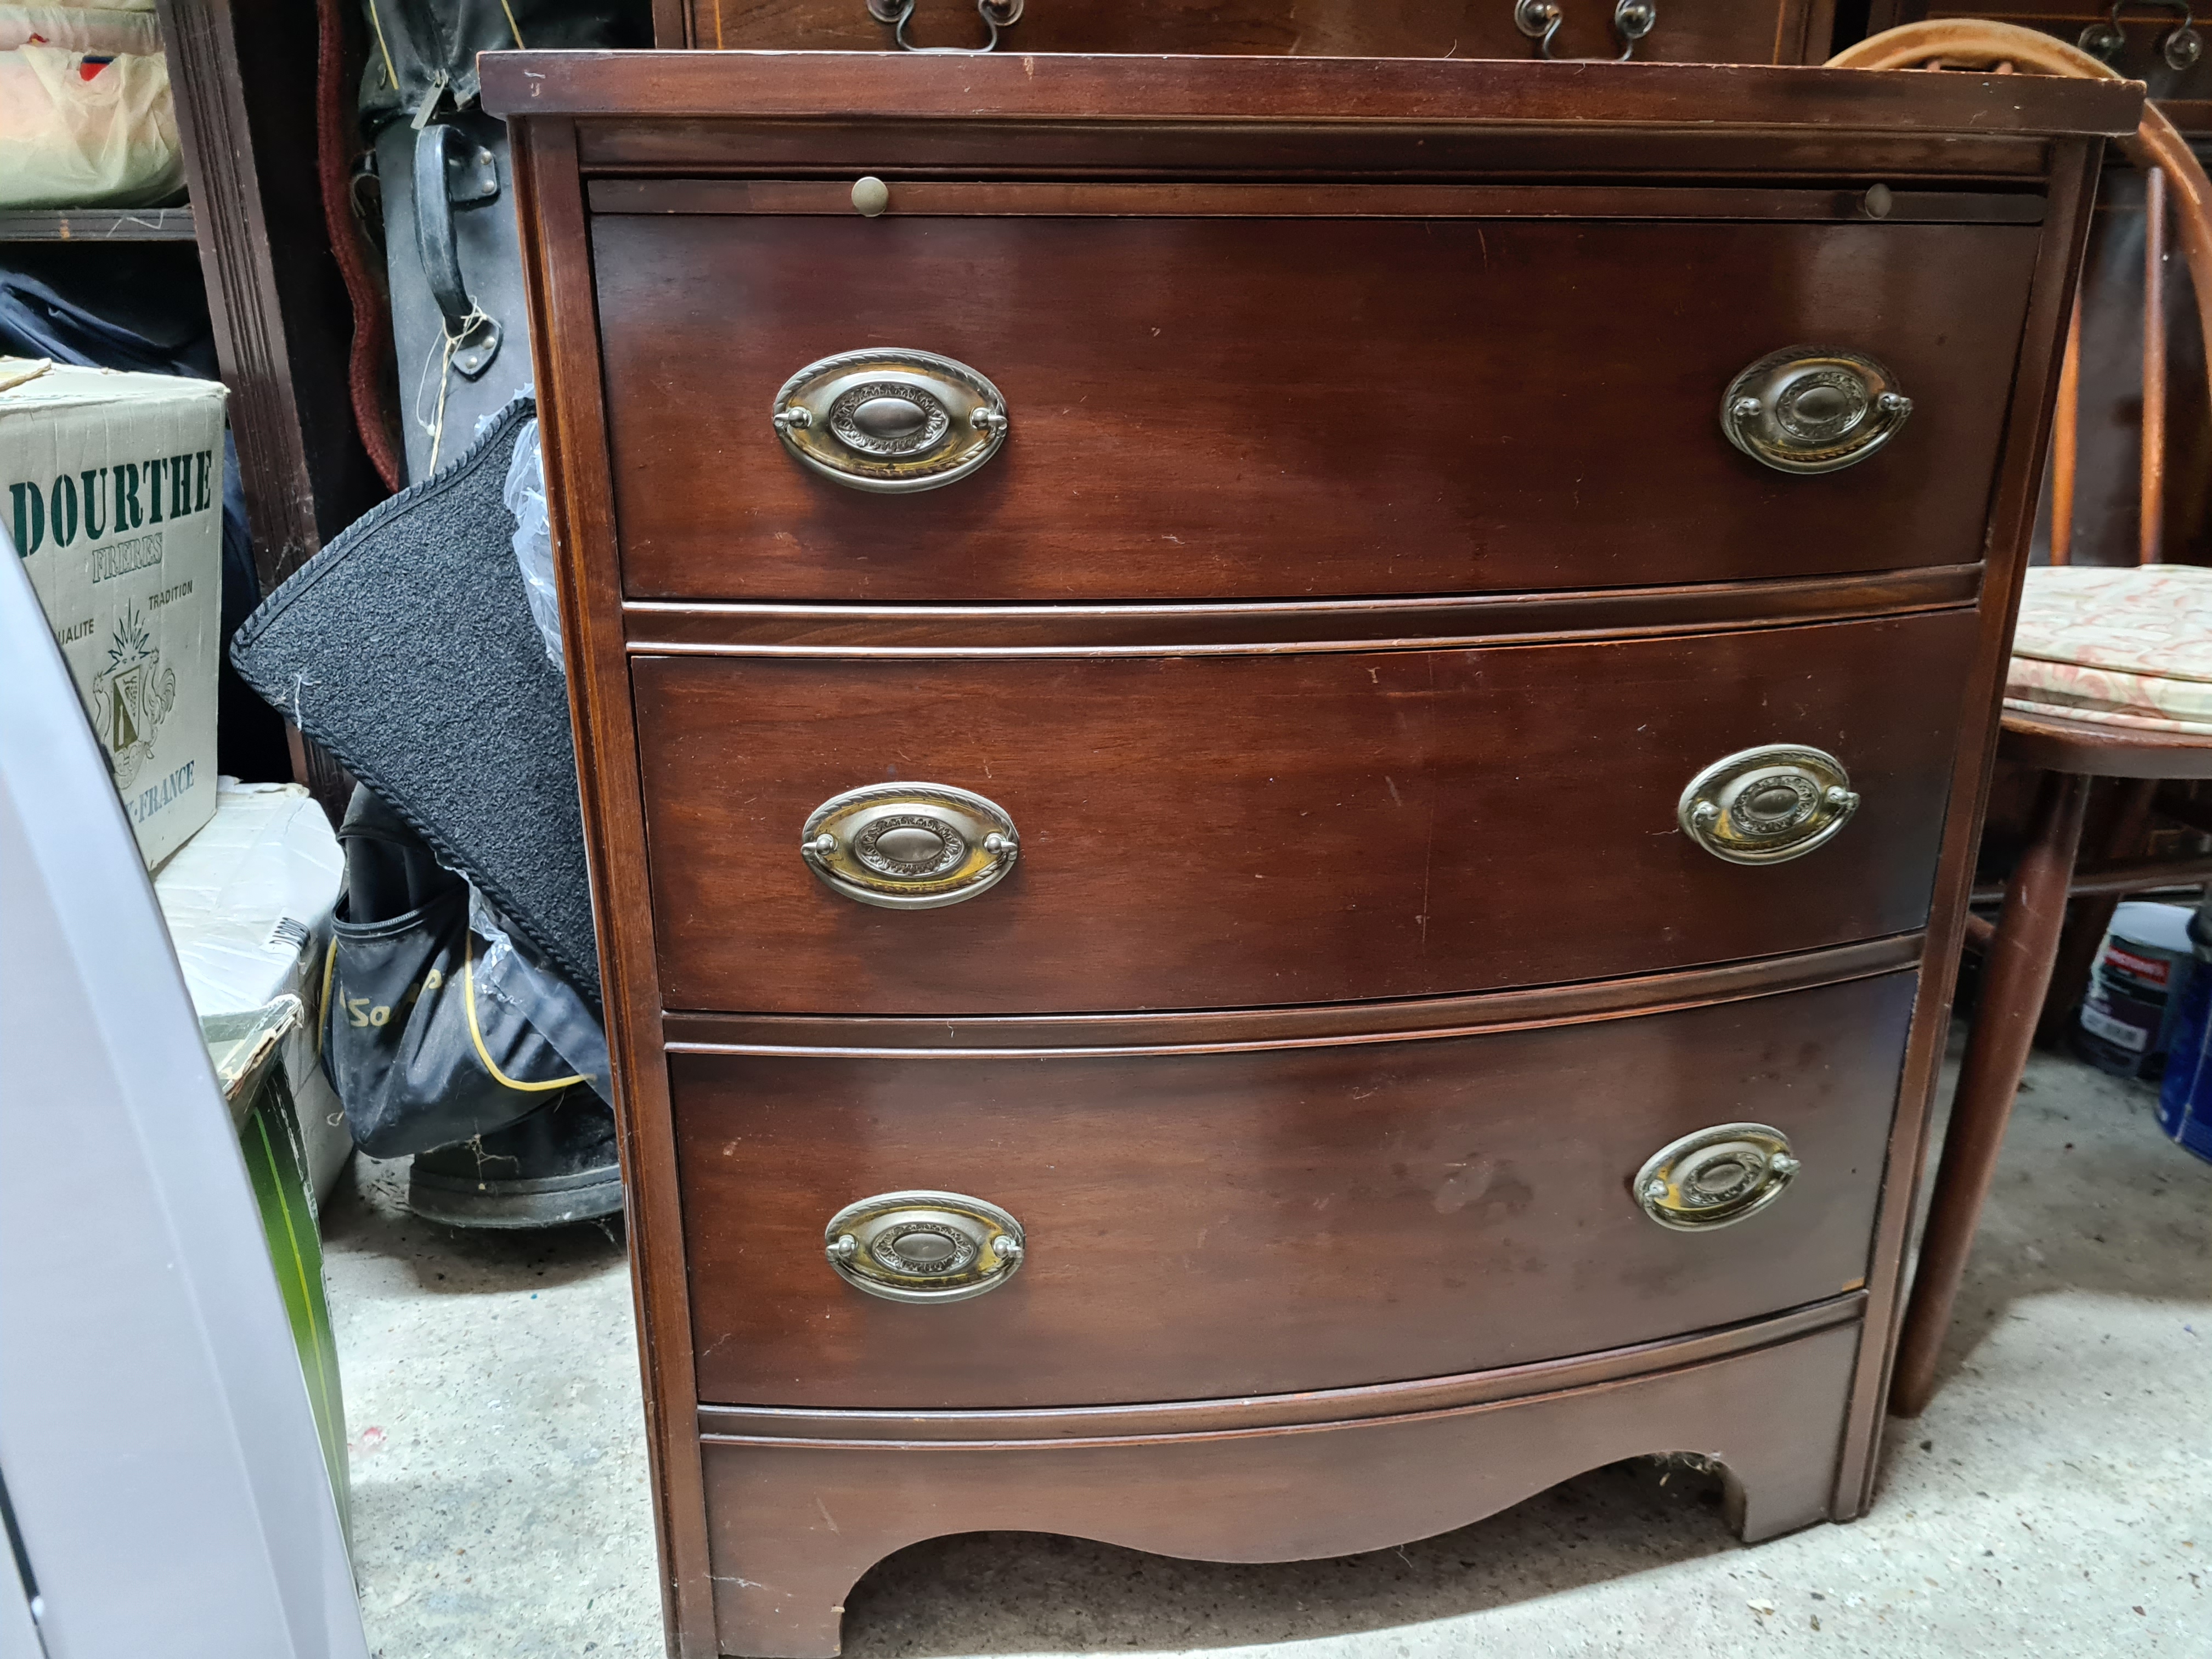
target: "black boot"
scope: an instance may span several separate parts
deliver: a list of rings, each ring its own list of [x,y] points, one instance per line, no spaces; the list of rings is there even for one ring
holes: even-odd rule
[[[504,1128],[415,1157],[409,1179],[408,1207],[426,1218],[457,1227],[510,1229],[547,1226],[599,1218],[621,1211],[623,1194],[612,1111],[588,1088],[580,1085],[563,1091],[550,1104]]]

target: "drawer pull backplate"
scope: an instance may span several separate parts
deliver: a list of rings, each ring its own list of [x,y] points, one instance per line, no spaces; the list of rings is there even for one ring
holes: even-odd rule
[[[1871,357],[1842,349],[1795,346],[1771,354],[1745,369],[1731,382],[1721,403],[1722,429],[1734,446],[1770,467],[1795,474],[1835,472],[1866,459],[1887,443],[1903,426],[1913,406],[1887,368]]]
[[[1003,443],[1009,424],[1004,398],[987,378],[955,360],[918,350],[886,349],[842,354],[807,365],[782,386],[772,405],[770,423],[787,451],[808,468],[847,487],[878,493],[910,493],[942,487],[965,477],[986,463]]]
[[[1827,752],[1802,745],[1770,744],[1736,752],[1706,766],[1685,788],[1678,804],[1678,821],[1682,830],[1706,851],[1726,861],[1748,865],[1774,864],[1800,857],[1826,843],[1847,823],[1861,802],[1840,761]]]
[[[1009,814],[986,797],[947,786],[916,782],[868,786],[836,795],[813,810],[803,826],[800,852],[811,871],[835,891],[860,902],[891,908],[930,908],[961,902],[988,890],[1011,869],[1018,854],[1018,838]]]
[[[1026,1254],[1023,1230],[1012,1213],[985,1200],[948,1192],[915,1190],[879,1194],[847,1206],[830,1219],[824,1234],[825,1258],[842,1279],[870,1295],[896,1301],[929,1303],[963,1300],[995,1289],[1018,1271]]]
[[[1674,1231],[1703,1231],[1730,1225],[1752,1217],[1779,1198],[1801,1168],[1784,1134],[1778,1129],[1756,1123],[1731,1123],[1710,1127],[1677,1139],[1652,1155],[1634,1180],[1635,1196],[1649,1218]]]

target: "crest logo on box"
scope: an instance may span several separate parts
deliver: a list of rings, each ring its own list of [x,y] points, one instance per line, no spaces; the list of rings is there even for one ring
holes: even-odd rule
[[[137,611],[132,606],[118,622],[107,653],[107,664],[94,679],[96,726],[118,787],[128,787],[153,750],[157,732],[176,701],[176,677],[173,668],[166,667]]]

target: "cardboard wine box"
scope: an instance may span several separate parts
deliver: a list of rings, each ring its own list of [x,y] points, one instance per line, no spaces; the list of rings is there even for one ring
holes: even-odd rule
[[[0,519],[40,597],[102,746],[149,867],[158,864],[213,817],[216,803],[216,682],[220,634],[224,386],[195,380],[0,359]]]

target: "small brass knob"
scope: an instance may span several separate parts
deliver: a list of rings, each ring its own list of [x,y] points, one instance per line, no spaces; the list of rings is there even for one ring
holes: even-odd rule
[[[1703,849],[1728,862],[1750,865],[1776,864],[1801,857],[1831,840],[1850,819],[1861,802],[1840,761],[1825,751],[1802,745],[1770,744],[1735,752],[1704,769],[1686,786],[1678,803],[1678,823]]]
[[[1025,1238],[1019,1222],[999,1206],[960,1194],[915,1189],[879,1194],[843,1207],[830,1220],[824,1233],[825,1258],[842,1279],[870,1295],[894,1301],[933,1303],[965,1300],[997,1288],[1017,1272],[1025,1259]]]
[[[1746,1220],[1778,1200],[1802,1169],[1782,1131],[1757,1123],[1731,1123],[1711,1127],[1669,1143],[1647,1160],[1632,1184],[1637,1200],[1650,1219],[1671,1231],[1711,1231]]]
[[[1741,372],[1730,384],[1722,400],[1721,424],[1731,444],[1775,470],[1798,474],[1820,474],[1838,471],[1867,459],[1895,436],[1912,410],[1912,401],[1899,391],[1891,373],[1872,357],[1848,350],[1798,346],[1770,354]]]
[[[890,191],[883,179],[869,174],[858,179],[852,187],[851,198],[854,208],[862,216],[872,217],[880,216],[890,205]]]

